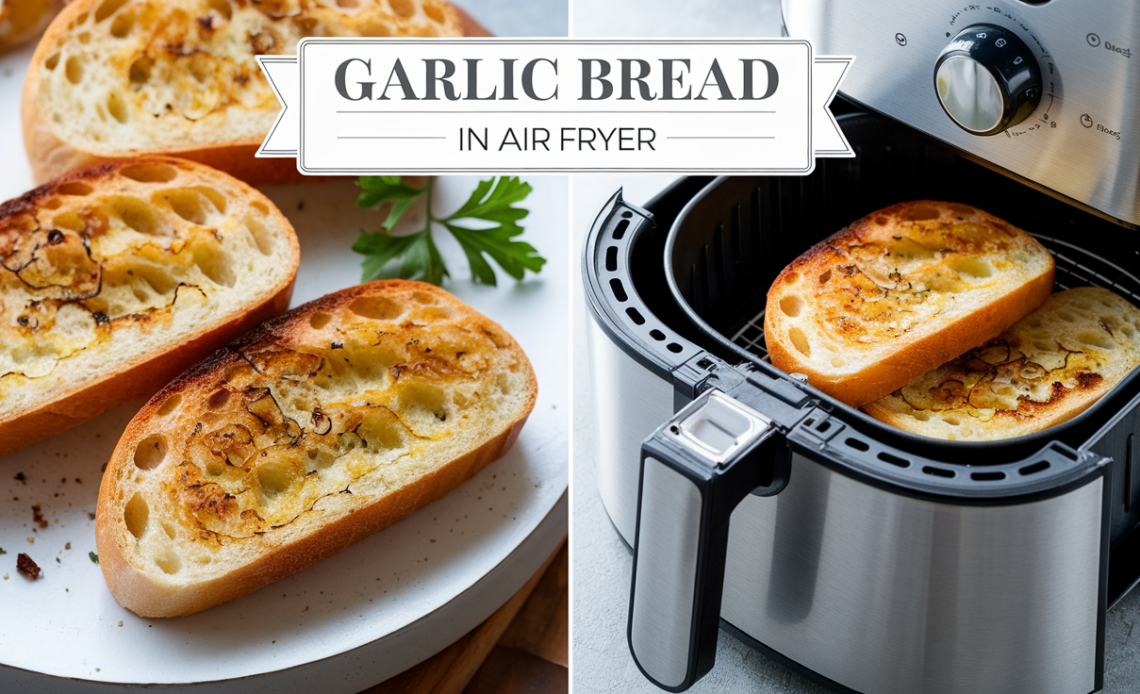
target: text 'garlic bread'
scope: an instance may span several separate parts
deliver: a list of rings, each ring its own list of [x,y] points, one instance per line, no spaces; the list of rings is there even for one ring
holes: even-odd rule
[[[1049,297],[1043,305],[996,338],[919,377],[887,397],[864,406],[864,411],[883,422],[913,433],[948,440],[991,440],[1026,435],[1066,421],[1087,409],[1140,363],[1140,309],[1107,289],[1086,287],[1064,291]]]
[[[206,163],[252,183],[299,178],[293,160],[257,159],[253,156],[282,109],[256,61],[256,55],[294,55],[301,38],[317,36],[425,37],[462,35],[460,18],[445,0],[86,0],[75,0],[56,18],[43,37],[26,75],[23,100],[24,141],[36,180],[43,181],[80,166],[150,153],[172,154]]]
[[[266,197],[238,180],[202,165],[175,159],[153,158],[83,170],[0,205],[0,454],[10,452],[79,423],[125,401],[151,395],[181,371],[255,325],[287,308],[298,261],[298,244],[291,225]]]
[[[534,405],[538,385],[526,355],[506,331],[441,289],[417,282],[390,280],[370,283],[325,296],[267,323],[196,366],[156,395],[129,424],[104,474],[98,501],[97,538],[100,563],[109,587],[120,604],[145,617],[185,615],[231,600],[321,560],[443,496],[510,448]]]
[[[857,406],[887,395],[913,379],[993,337],[1039,306],[1051,292],[1055,265],[1048,251],[1023,231],[974,207],[954,203],[918,201],[892,206],[861,219],[810,249],[783,270],[768,292],[765,317],[765,339],[773,365],[786,372],[806,374],[809,383],[847,404]]]

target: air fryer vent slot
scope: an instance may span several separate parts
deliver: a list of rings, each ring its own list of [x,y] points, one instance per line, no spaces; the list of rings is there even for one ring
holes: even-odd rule
[[[615,226],[613,233],[613,240],[621,240],[623,237],[630,224],[629,219],[623,219]]]
[[[1024,476],[1035,474],[1044,471],[1050,467],[1050,463],[1047,461],[1041,461],[1036,463],[1020,468],[1019,473]]]
[[[998,481],[1006,479],[1006,474],[1001,471],[991,471],[989,472],[975,472],[971,473],[971,479],[978,481]]]
[[[630,307],[626,311],[627,314],[634,323],[639,326],[645,324],[646,320],[636,308]]]
[[[611,246],[606,250],[605,269],[610,272],[616,272],[618,265],[617,261],[618,253],[618,248],[615,246]]]
[[[929,475],[946,478],[952,478],[956,476],[956,473],[952,470],[934,466],[925,466],[921,469],[923,473]]]
[[[879,452],[877,456],[878,459],[901,468],[906,468],[910,467],[911,463],[910,461],[886,452]]]
[[[620,279],[614,278],[610,280],[610,286],[615,298],[620,302],[624,303],[628,300],[628,296]]]

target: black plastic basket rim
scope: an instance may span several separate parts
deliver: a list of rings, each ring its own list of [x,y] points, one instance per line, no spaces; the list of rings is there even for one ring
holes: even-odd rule
[[[856,418],[860,424],[915,446],[945,445],[965,452],[972,451],[1036,447],[1044,446],[1069,430],[1101,416],[1106,422],[1099,432],[1112,426],[1111,413],[1102,412],[1110,395],[1130,388],[1140,377],[1140,368],[1135,368],[1110,391],[1088,408],[1071,419],[1038,432],[1006,439],[965,441],[936,439],[900,430],[871,417],[860,410],[839,401],[808,384],[802,384],[813,397]],[[704,198],[714,193],[716,188],[736,177],[720,176],[713,180],[689,200],[675,219],[668,233],[663,260],[667,282],[673,297],[696,329],[725,349],[775,376],[786,379],[791,377],[737,344],[733,339],[714,328],[697,313],[681,290],[675,274],[673,261],[678,239],[692,221],[690,217]],[[1030,234],[1051,243],[1066,246],[1081,253],[1089,254],[1076,244],[1038,234]],[[1123,276],[1128,276],[1140,287],[1140,279],[1108,260],[1095,256],[1103,264],[1112,266]],[[1136,292],[1125,290],[1131,302],[1137,303]],[[860,117],[867,114],[852,114],[839,119]]]

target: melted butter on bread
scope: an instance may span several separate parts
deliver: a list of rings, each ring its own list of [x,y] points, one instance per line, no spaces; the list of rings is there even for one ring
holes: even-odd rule
[[[363,326],[353,323],[351,310],[336,312],[320,330],[322,348],[314,348],[314,340],[294,350],[282,345],[241,353],[242,359],[217,376],[201,410],[199,401],[183,399],[182,411],[188,412],[176,426],[162,434],[165,445],[183,453],[184,461],[163,469],[165,495],[177,501],[186,521],[205,542],[227,542],[288,524],[329,495],[352,493],[355,481],[369,475],[384,488],[398,483],[385,470],[405,457],[414,459],[426,445],[446,438],[467,419],[491,416],[499,398],[522,376],[523,363],[513,352],[500,354],[494,341],[480,330],[468,327],[442,307],[426,303],[432,296],[422,292],[418,302],[392,308],[391,322]]]
[[[898,204],[865,217],[814,246],[786,267],[770,287],[765,313],[765,337],[772,363],[788,373],[805,373],[810,384],[855,407],[888,394],[920,374],[997,335],[1042,302],[1051,290],[1054,268],[1048,251],[1023,231],[983,211],[962,204],[930,201]]]
[[[260,195],[229,177],[201,166],[170,159],[150,159],[131,164],[105,166],[48,185],[0,206],[0,394],[10,406],[36,392],[58,390],[70,381],[54,372],[86,351],[110,373],[118,366],[114,356],[145,334],[156,338],[168,330],[171,339],[183,339],[192,326],[171,327],[175,311],[189,313],[204,327],[211,306],[220,308],[239,301],[274,273],[273,265],[285,259],[293,231],[278,232],[281,218]]]
[[[112,592],[122,605],[148,617],[188,614],[244,594],[321,559],[443,496],[509,449],[534,406],[537,389],[534,373],[520,347],[502,328],[439,288],[416,282],[389,279],[332,293],[264,324],[183,374],[148,402],[128,426],[109,463],[100,490],[96,532],[101,566]]]
[[[836,239],[817,251],[828,256],[833,268],[803,280],[815,306],[815,314],[827,334],[847,350],[875,350],[878,344],[898,337],[941,314],[954,313],[959,293],[994,285],[996,273],[1006,272],[1026,253],[1019,247],[1023,236],[1007,225],[985,227],[972,222],[973,208],[949,209],[951,215],[921,208],[909,210],[899,221],[883,215],[872,217],[872,226],[891,226],[890,238],[877,238],[873,229]]]
[[[911,432],[951,440],[990,440],[1028,434],[1070,419],[1089,407],[1140,363],[1140,309],[1106,289],[1087,287],[1068,290],[1051,296],[1044,305],[994,339],[917,378],[891,395],[864,407],[870,415]]]
[[[267,135],[280,111],[280,105],[255,59],[260,55],[295,55],[300,40],[307,37],[429,37],[463,35],[458,13],[443,0],[88,0],[75,0],[57,17],[39,45],[25,84],[24,122],[25,142],[38,181],[56,176],[79,165],[149,153],[178,154],[233,171],[253,166],[231,157],[252,157],[252,152],[232,153],[228,149],[255,147]]]

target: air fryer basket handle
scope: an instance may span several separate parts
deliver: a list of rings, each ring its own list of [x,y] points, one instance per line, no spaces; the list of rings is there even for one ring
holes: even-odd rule
[[[628,632],[630,651],[643,674],[662,689],[677,692],[687,689],[710,670],[715,660],[730,516],[741,500],[759,487],[779,488],[772,442],[775,430],[768,418],[716,389],[704,393],[643,443]]]

